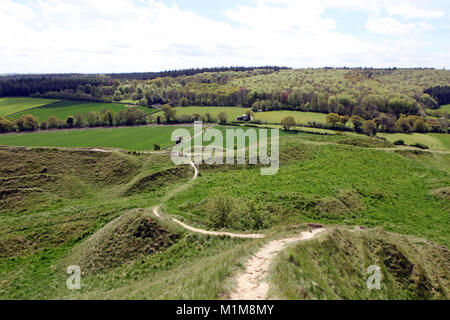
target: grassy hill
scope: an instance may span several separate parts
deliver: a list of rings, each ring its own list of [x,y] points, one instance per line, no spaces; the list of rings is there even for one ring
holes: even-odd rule
[[[284,251],[278,258],[273,268],[273,279],[275,286],[272,294],[282,299],[362,299],[448,299],[449,293],[449,269],[450,253],[447,249],[417,238],[402,236],[378,229],[366,230],[348,230],[340,228],[334,228],[320,238],[309,243],[300,243]],[[368,290],[366,282],[368,277],[367,270],[370,266],[379,266],[381,273],[380,290]]]
[[[189,166],[173,166],[168,153],[134,155],[117,151],[108,153],[77,150],[7,147],[0,147],[0,299],[222,299],[233,289],[230,280],[241,268],[250,255],[268,241],[297,234],[309,222],[322,222],[329,230],[316,241],[296,245],[281,254],[270,279],[274,295],[281,298],[371,298],[408,299],[420,297],[431,299],[448,298],[448,250],[438,246],[449,244],[448,203],[448,184],[450,180],[450,158],[447,154],[397,150],[382,140],[356,136],[337,135],[331,136],[291,132],[280,135],[280,172],[274,176],[260,176],[259,166],[200,166],[200,177],[191,183],[193,169]],[[137,127],[129,128],[78,130],[27,134],[38,142],[42,134],[74,133],[59,141],[66,146],[94,141],[96,147],[108,147],[114,140],[120,148],[138,150],[142,139],[166,136],[172,127]],[[191,233],[169,220],[173,215],[192,225],[206,228],[244,231],[259,230],[267,235],[267,239],[239,239]],[[380,263],[386,275],[385,291],[371,294],[360,288],[367,263]],[[75,291],[66,290],[67,266],[74,264],[82,267],[82,289]],[[217,227],[212,219],[219,202],[230,208],[225,225]],[[166,201],[164,207],[165,216],[158,218],[152,212],[151,207]],[[380,229],[348,232],[352,225],[383,228],[391,232]],[[117,130],[142,130],[133,132],[120,139],[114,136]],[[409,273],[401,274],[397,266],[412,266]],[[182,185],[184,191],[173,196]],[[76,136],[87,132],[94,136]]]
[[[448,202],[432,195],[433,190],[448,186],[450,176],[444,165],[439,165],[439,170],[429,162],[447,163],[450,159],[449,155],[433,154],[421,154],[416,158],[410,157],[409,152],[401,153],[382,151],[350,146],[345,144],[356,144],[357,138],[340,137],[340,144],[326,144],[299,139],[297,135],[283,136],[280,154],[282,165],[278,174],[273,176],[261,176],[259,168],[212,169],[204,168],[202,175],[190,190],[168,202],[170,211],[183,216],[200,224],[209,225],[210,221],[207,214],[208,201],[226,201],[215,196],[221,194],[223,198],[236,203],[232,211],[237,214],[245,211],[245,216],[242,220],[231,217],[229,227],[237,229],[246,228],[269,228],[273,225],[309,221],[326,223],[357,224],[373,227],[380,226],[390,231],[421,236],[448,246],[449,241],[447,233],[449,225],[445,218],[448,214]],[[369,147],[379,147],[366,142],[358,145]],[[256,223],[246,224],[250,220]]]
[[[0,98],[0,116],[8,116],[25,110],[42,106],[55,103],[60,100],[47,99],[35,98]]]

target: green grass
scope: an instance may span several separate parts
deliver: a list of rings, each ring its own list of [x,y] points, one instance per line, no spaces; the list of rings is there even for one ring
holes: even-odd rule
[[[39,121],[47,121],[50,116],[55,116],[64,121],[68,116],[72,116],[77,113],[85,114],[91,111],[95,111],[100,113],[104,109],[108,109],[115,112],[118,112],[122,110],[126,110],[128,108],[125,104],[103,103],[92,102],[74,101],[66,100],[57,103],[45,106],[40,107],[32,110],[27,110],[13,116],[15,119],[19,117],[24,114],[31,114],[39,119]],[[141,109],[148,113],[153,113],[155,109],[140,107],[135,107]]]
[[[137,209],[153,207],[169,191],[186,183],[186,179],[181,179],[177,175],[167,176],[163,183],[153,183],[153,188],[145,188],[127,197],[124,192],[143,177],[174,168],[168,154],[157,154],[134,156],[117,153],[107,153],[38,149],[30,150],[1,148],[0,153],[0,172],[2,177],[0,219],[0,299],[64,299],[106,297],[118,299],[132,298],[161,299],[173,298],[214,299],[225,291],[225,280],[234,274],[245,256],[260,244],[246,240],[190,234],[175,224],[163,219],[155,219],[150,209]],[[67,265],[82,265],[82,290],[74,292],[66,289]],[[42,197],[30,199],[30,195],[24,188],[38,187]],[[3,189],[16,190],[11,193]]]
[[[297,124],[308,124],[308,122],[326,123],[326,114],[322,113],[305,112],[297,111],[272,111],[268,112],[260,112],[254,113],[254,119],[259,120],[269,123],[280,123],[283,118],[290,116],[294,117]]]
[[[446,112],[449,112],[450,114],[450,104],[446,105],[444,105],[439,108],[439,110]]]
[[[413,134],[396,133],[392,134],[388,133],[378,133],[379,136],[384,137],[389,141],[394,142],[398,140],[403,140],[406,144],[411,145],[416,143],[420,143],[426,145],[432,149],[443,150],[450,150],[450,135],[446,134],[429,134],[411,133]]]
[[[0,145],[18,146],[61,147],[76,147],[97,148],[102,147],[141,151],[146,150],[153,150],[153,144],[158,143],[164,148],[174,144],[171,140],[171,133],[181,126],[167,126],[163,127],[149,126],[140,127],[112,128],[99,128],[75,130],[66,130],[13,134],[8,134],[0,135]],[[193,132],[192,127],[183,127]]]
[[[46,149],[0,148],[0,299],[221,299],[230,291],[230,280],[252,253],[273,237],[288,237],[299,232],[297,227],[306,222],[318,222],[330,224],[378,226],[396,232],[423,237],[443,245],[449,246],[448,200],[444,191],[450,180],[450,159],[449,155],[406,151],[389,152],[336,143],[348,141],[345,135],[326,136],[309,133],[283,132],[280,138],[281,171],[275,176],[260,176],[259,167],[245,166],[201,167],[199,179],[191,182],[192,170],[190,166],[174,167],[168,154],[130,154]],[[378,257],[398,257],[399,250],[418,268],[408,279],[428,287],[428,283],[415,276],[424,274],[437,289],[436,280],[448,267],[444,257],[438,255],[440,249],[423,241],[421,247],[409,244],[407,238],[378,232],[374,237],[344,236],[338,234],[290,249],[281,255],[275,266],[279,272],[272,273],[276,296],[283,298],[304,298],[303,283],[310,298],[412,298],[417,286],[405,288],[390,276],[387,295],[355,290],[365,271],[355,270]],[[252,203],[251,219],[258,213],[266,222],[268,239],[244,240],[193,234],[182,229],[167,218],[155,219],[150,207],[165,202],[164,211],[168,214],[178,214],[191,224],[208,225],[205,205],[218,194],[224,194],[236,201],[235,215],[249,214],[245,204]],[[54,141],[69,146],[94,143],[94,147],[117,147],[132,150],[145,150],[140,140],[159,139],[164,146],[174,127],[132,127],[122,128],[62,131],[0,136],[0,145],[3,138],[33,139],[33,143]],[[69,292],[65,285],[67,279],[66,268],[72,264],[82,265],[82,290]],[[384,248],[390,250],[386,254],[367,257],[370,248]],[[369,139],[362,142],[365,147],[372,147]],[[218,126],[221,132],[228,127]],[[304,276],[298,271],[299,263]],[[65,138],[58,135],[69,133]],[[318,283],[322,291],[313,284]]]
[[[205,201],[213,197],[218,193],[224,193],[239,203],[253,202],[256,213],[261,213],[267,225],[313,221],[326,223],[357,224],[371,226],[380,226],[388,230],[405,234],[412,234],[436,241],[445,245],[449,245],[448,203],[430,195],[433,190],[446,186],[450,180],[450,175],[443,169],[438,169],[430,162],[413,159],[391,152],[373,150],[349,146],[304,144],[300,142],[298,136],[284,137],[283,148],[279,151],[282,163],[278,174],[273,176],[261,176],[259,168],[248,167],[243,170],[203,170],[202,174],[191,189],[168,202],[169,211],[206,225],[209,221],[205,215]],[[245,209],[236,206],[237,213]],[[423,157],[441,157],[431,154]],[[445,163],[449,162],[449,157],[442,159]]]
[[[343,299],[372,300],[412,299],[416,300],[429,299],[438,299],[447,300],[450,296],[448,275],[450,254],[446,249],[416,238],[397,235],[378,229],[349,231],[341,228],[337,228],[329,231],[315,240],[299,243],[282,252],[277,258],[271,273],[275,285],[272,294],[282,299],[301,299],[314,300],[318,299],[337,300]],[[368,290],[367,285],[367,280],[374,272],[366,273],[369,266],[379,266],[381,274],[380,289]]]
[[[58,100],[48,99],[34,98],[0,98],[0,116],[8,116],[25,110],[42,106],[60,101]]]
[[[177,116],[198,114],[202,116],[208,113],[217,118],[218,114],[222,113],[222,112],[226,113],[228,117],[228,121],[233,121],[239,116],[243,115],[246,111],[250,110],[249,108],[231,107],[200,107],[193,106],[189,107],[177,107],[175,108]],[[162,115],[162,112],[160,112],[155,115]]]
[[[315,121],[321,123],[326,123],[326,114],[309,112],[293,111],[271,111],[269,112],[260,112],[254,113],[254,119],[263,121],[269,123],[280,123],[282,119],[288,116],[293,116],[298,124],[307,124],[308,122]],[[250,108],[230,107],[197,107],[194,106],[190,107],[179,107],[175,108],[177,112],[177,116],[198,114],[203,115],[209,113],[215,117],[217,117],[219,113],[225,112],[228,117],[228,121],[234,121],[237,117],[242,116],[245,112],[250,110]],[[156,114],[161,116],[162,112]]]

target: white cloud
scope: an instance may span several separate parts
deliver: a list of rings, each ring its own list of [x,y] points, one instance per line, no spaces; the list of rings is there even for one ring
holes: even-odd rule
[[[403,3],[399,4],[387,4],[387,10],[390,15],[402,16],[409,19],[414,18],[440,18],[444,16],[445,12],[441,10],[430,10],[419,8],[408,3]]]
[[[253,5],[240,6],[224,12],[225,22],[216,21],[156,0],[96,0],[40,0],[27,7],[9,0],[0,0],[0,27],[2,34],[0,45],[0,73],[13,72],[109,72],[152,71],[177,68],[232,65],[285,65],[293,67],[335,65],[359,66],[363,65],[384,66],[389,65],[408,66],[423,63],[418,52],[413,53],[408,44],[409,34],[433,29],[432,25],[416,22],[402,23],[391,17],[375,18],[386,5],[385,0],[371,0],[363,2],[354,0],[333,1],[329,0],[301,1],[285,0],[256,0]],[[395,42],[372,42],[363,38],[340,33],[336,21],[326,17],[325,11],[330,8],[348,9],[372,14],[365,27],[372,32],[385,35],[404,35],[407,39],[399,39]],[[436,64],[445,63],[448,67],[448,53],[436,55]],[[429,56],[425,62],[433,61]]]
[[[372,18],[367,21],[366,27],[370,32],[378,34],[391,36],[411,34],[416,32],[431,31],[435,29],[427,23],[417,23],[419,24],[409,23],[403,24],[391,17],[383,17],[385,18],[374,19]]]

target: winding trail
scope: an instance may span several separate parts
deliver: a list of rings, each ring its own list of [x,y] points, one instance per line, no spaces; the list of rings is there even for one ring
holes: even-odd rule
[[[230,296],[230,300],[261,300],[266,299],[269,289],[269,284],[267,278],[267,274],[274,259],[279,252],[285,249],[288,245],[299,241],[303,241],[311,239],[317,234],[325,230],[324,228],[318,228],[303,232],[299,236],[295,237],[271,241],[264,246],[252,257],[246,263],[244,272],[236,275],[235,280],[236,286]],[[234,238],[255,239],[261,239],[267,237],[263,234],[243,234],[227,232],[209,231],[191,226],[175,218],[171,218],[172,221],[189,231],[206,235],[219,236],[226,236]],[[159,218],[163,216],[160,210],[161,204],[152,208],[153,214]],[[189,163],[194,169],[194,173],[192,181],[197,179],[198,175],[198,169],[193,161]]]
[[[319,233],[326,229],[321,228],[319,229],[315,229],[301,233],[301,235],[297,237],[271,241],[263,247],[251,258],[247,261],[244,272],[238,275],[235,279],[236,283],[236,287],[229,297],[230,300],[262,300],[267,298],[269,288],[269,284],[267,280],[267,274],[273,261],[277,254],[289,245],[299,241],[304,241],[314,238]]]
[[[210,231],[190,226],[188,224],[184,223],[177,219],[173,218],[171,220],[181,226],[185,229],[194,232],[207,235],[220,236],[226,236],[234,238],[239,238],[256,239],[263,238],[266,236],[262,234],[244,234],[225,232]],[[163,216],[160,212],[160,205],[159,205],[152,208],[154,215],[160,218]],[[198,169],[193,161],[191,161],[190,164],[194,169],[194,175],[192,181],[197,179],[198,175]]]

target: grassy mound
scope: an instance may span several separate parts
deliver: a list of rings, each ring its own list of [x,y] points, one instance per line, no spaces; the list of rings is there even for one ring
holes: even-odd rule
[[[149,217],[144,210],[134,210],[122,216],[100,231],[100,234],[95,234],[80,245],[80,248],[76,248],[76,254],[69,259],[75,263],[79,264],[82,269],[87,273],[95,273],[107,269],[115,267],[127,262],[132,261],[144,255],[149,255],[167,248],[173,245],[179,237],[179,234],[167,230]]]
[[[448,299],[450,294],[449,268],[450,264],[450,254],[447,248],[436,245],[428,241],[387,232],[381,229],[348,231],[343,229],[335,228],[316,240],[299,243],[285,251],[278,257],[272,274],[275,287],[273,293],[280,298],[293,299]],[[367,269],[373,265],[378,266],[381,270],[382,277],[380,290],[368,290],[367,285],[367,280],[372,273],[368,274]]]
[[[109,186],[123,182],[130,178],[135,173],[139,166],[132,158],[113,153],[104,153],[85,151],[67,151],[46,149],[0,148],[0,155],[0,197],[1,201],[0,208],[0,213],[8,213],[29,211],[38,208],[46,208],[53,204],[69,199],[75,199],[87,196],[96,188]]]
[[[174,182],[192,177],[193,170],[191,166],[181,166],[149,174],[139,178],[135,181],[125,190],[123,194],[127,196],[134,194],[157,190],[157,189]]]

